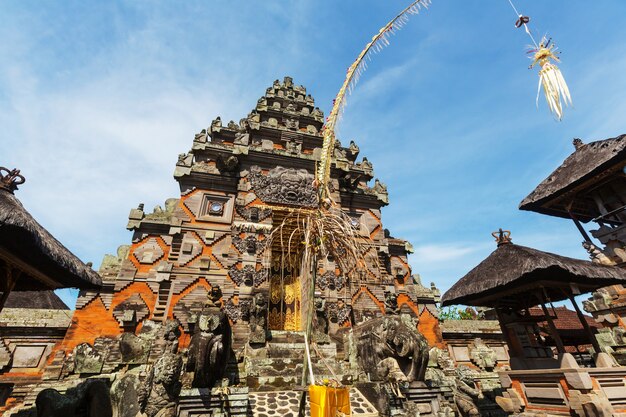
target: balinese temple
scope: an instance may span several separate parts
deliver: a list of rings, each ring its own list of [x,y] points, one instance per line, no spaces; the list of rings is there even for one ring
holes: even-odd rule
[[[71,320],[71,311],[52,290],[69,287],[88,289],[97,289],[101,284],[100,276],[68,250],[34,219],[17,198],[14,193],[25,180],[19,170],[0,167],[0,289],[1,293],[0,300],[0,415],[5,406],[16,405],[16,397],[23,397],[43,379],[46,362],[57,345],[63,340]]]
[[[494,401],[500,385],[495,368],[509,365],[501,335],[476,337],[455,333],[469,344],[466,358],[453,359],[443,340],[436,309],[439,294],[434,286],[423,286],[418,276],[413,276],[407,260],[412,245],[385,230],[380,210],[389,203],[386,186],[374,177],[372,164],[365,158],[359,159],[359,147],[353,142],[335,147],[330,186],[331,196],[345,214],[365,246],[364,258],[371,260],[358,281],[349,280],[333,258],[317,259],[314,322],[311,342],[312,369],[305,369],[304,313],[299,271],[279,263],[281,246],[267,245],[268,236],[290,213],[314,209],[318,204],[313,174],[321,152],[324,115],[304,88],[287,77],[269,87],[248,115],[238,122],[223,122],[219,117],[194,136],[190,152],[179,154],[174,173],[181,194],[150,211],[141,204],[131,210],[127,227],[132,233],[131,241],[103,259],[100,269],[102,289],[81,291],[67,333],[50,351],[40,382],[16,387],[8,395],[10,414],[69,417],[69,409],[91,416],[296,416],[301,409],[308,410],[303,377],[307,372],[318,381],[334,381],[350,386],[351,413],[355,416],[430,416],[477,415],[505,415]],[[492,334],[492,324],[484,330]]]
[[[533,211],[548,215],[572,219],[584,239],[583,244],[594,263],[626,267],[626,135],[621,135],[614,138],[596,141],[585,144],[581,139],[573,139],[575,151],[531,193],[520,203],[520,209]],[[597,337],[602,350],[610,354],[622,365],[626,365],[626,290],[622,284],[603,288],[593,293],[591,298],[584,303],[585,310],[592,314],[602,327]],[[583,224],[588,223],[595,227],[589,236]]]
[[[512,243],[509,231],[494,232],[498,243],[497,249],[455,284],[442,297],[442,306],[459,304],[492,308],[497,318],[510,354],[510,369],[498,370],[503,393],[495,400],[507,413],[538,417],[546,415],[614,416],[626,414],[626,367],[622,367],[608,354],[601,351],[588,317],[583,314],[574,298],[577,295],[588,293],[609,285],[621,285],[626,283],[626,269],[561,256]],[[586,338],[578,332],[566,331],[569,316],[553,304],[565,300],[571,300],[580,324],[576,328],[586,331]],[[586,355],[580,355],[579,347],[589,345]]]

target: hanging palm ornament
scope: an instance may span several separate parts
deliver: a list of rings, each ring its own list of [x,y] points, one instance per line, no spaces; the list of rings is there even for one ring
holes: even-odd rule
[[[535,40],[528,26],[530,18],[519,13],[511,0],[508,1],[518,17],[515,26],[518,28],[524,27],[525,32],[528,34],[533,44],[528,52],[532,61],[529,67],[531,69],[538,65],[541,69],[539,71],[539,81],[536,102],[538,106],[539,97],[542,87],[549,108],[555,117],[560,121],[563,115],[563,105],[572,105],[572,100],[568,87],[560,70],[556,64],[560,62],[558,49],[551,39],[544,36],[538,44]]]

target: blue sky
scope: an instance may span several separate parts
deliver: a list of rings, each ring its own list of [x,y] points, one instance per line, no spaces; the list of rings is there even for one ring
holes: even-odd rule
[[[1,1],[0,7],[0,165],[20,168],[28,180],[16,194],[34,216],[80,258],[98,265],[103,256],[131,240],[125,228],[129,209],[143,201],[148,209],[179,193],[172,175],[177,155],[190,149],[194,133],[209,125],[216,116],[237,120],[246,115],[273,80],[288,75],[306,87],[327,114],[347,68],[373,34],[409,2],[403,0],[146,2]],[[517,210],[517,203],[573,151],[572,138],[581,137],[585,142],[614,136],[626,132],[626,25],[626,1],[516,1],[517,8],[529,16],[536,35],[550,34],[562,52],[562,69],[572,92],[575,107],[566,110],[563,122],[553,121],[542,97],[536,109],[537,71],[528,69],[527,36],[512,26],[516,18],[506,0],[434,1],[427,11],[413,18],[392,40],[392,45],[376,56],[349,102],[338,134],[344,143],[354,139],[389,190],[391,205],[383,210],[383,220],[394,236],[407,238],[417,249],[410,259],[414,272],[445,290],[496,248],[489,233],[500,227],[511,229],[514,242],[574,257],[587,258],[572,222]]]

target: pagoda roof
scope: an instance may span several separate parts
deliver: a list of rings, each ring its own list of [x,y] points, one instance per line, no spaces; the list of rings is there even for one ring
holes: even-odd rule
[[[8,176],[2,176],[4,186],[0,188],[0,259],[15,266],[23,272],[17,280],[13,290],[17,291],[32,290],[45,290],[68,287],[74,287],[84,289],[97,288],[103,285],[100,276],[65,247],[34,219],[12,192],[18,187],[8,185]]]
[[[608,285],[626,283],[626,270],[617,267],[601,265],[587,261],[571,258],[511,243],[506,243],[501,245],[484,260],[450,288],[442,297],[442,306],[461,304],[475,306],[524,308],[534,306],[543,302],[543,296],[554,302],[566,299],[574,292],[572,287],[578,287],[579,292],[589,292]]]
[[[570,218],[567,210],[562,206],[553,204],[559,197],[580,186],[592,178],[621,163],[626,162],[626,133],[617,137],[583,144],[579,139],[574,141],[576,149],[564,162],[545,179],[520,203],[519,208],[521,209],[559,217]],[[591,220],[591,215],[581,215],[580,220],[585,222]]]

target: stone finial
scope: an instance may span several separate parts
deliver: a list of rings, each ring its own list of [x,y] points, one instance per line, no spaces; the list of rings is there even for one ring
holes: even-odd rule
[[[493,237],[494,237],[498,247],[499,247],[504,244],[508,244],[512,243],[512,240],[510,236],[511,232],[507,230],[503,230],[501,227],[499,230],[491,233]]]
[[[16,169],[9,170],[9,169],[0,166],[0,189],[13,193],[14,191],[18,189],[18,185],[25,183],[25,178],[20,174],[20,170]]]
[[[576,150],[580,149],[584,144],[584,142],[579,138],[574,138],[572,142]]]

